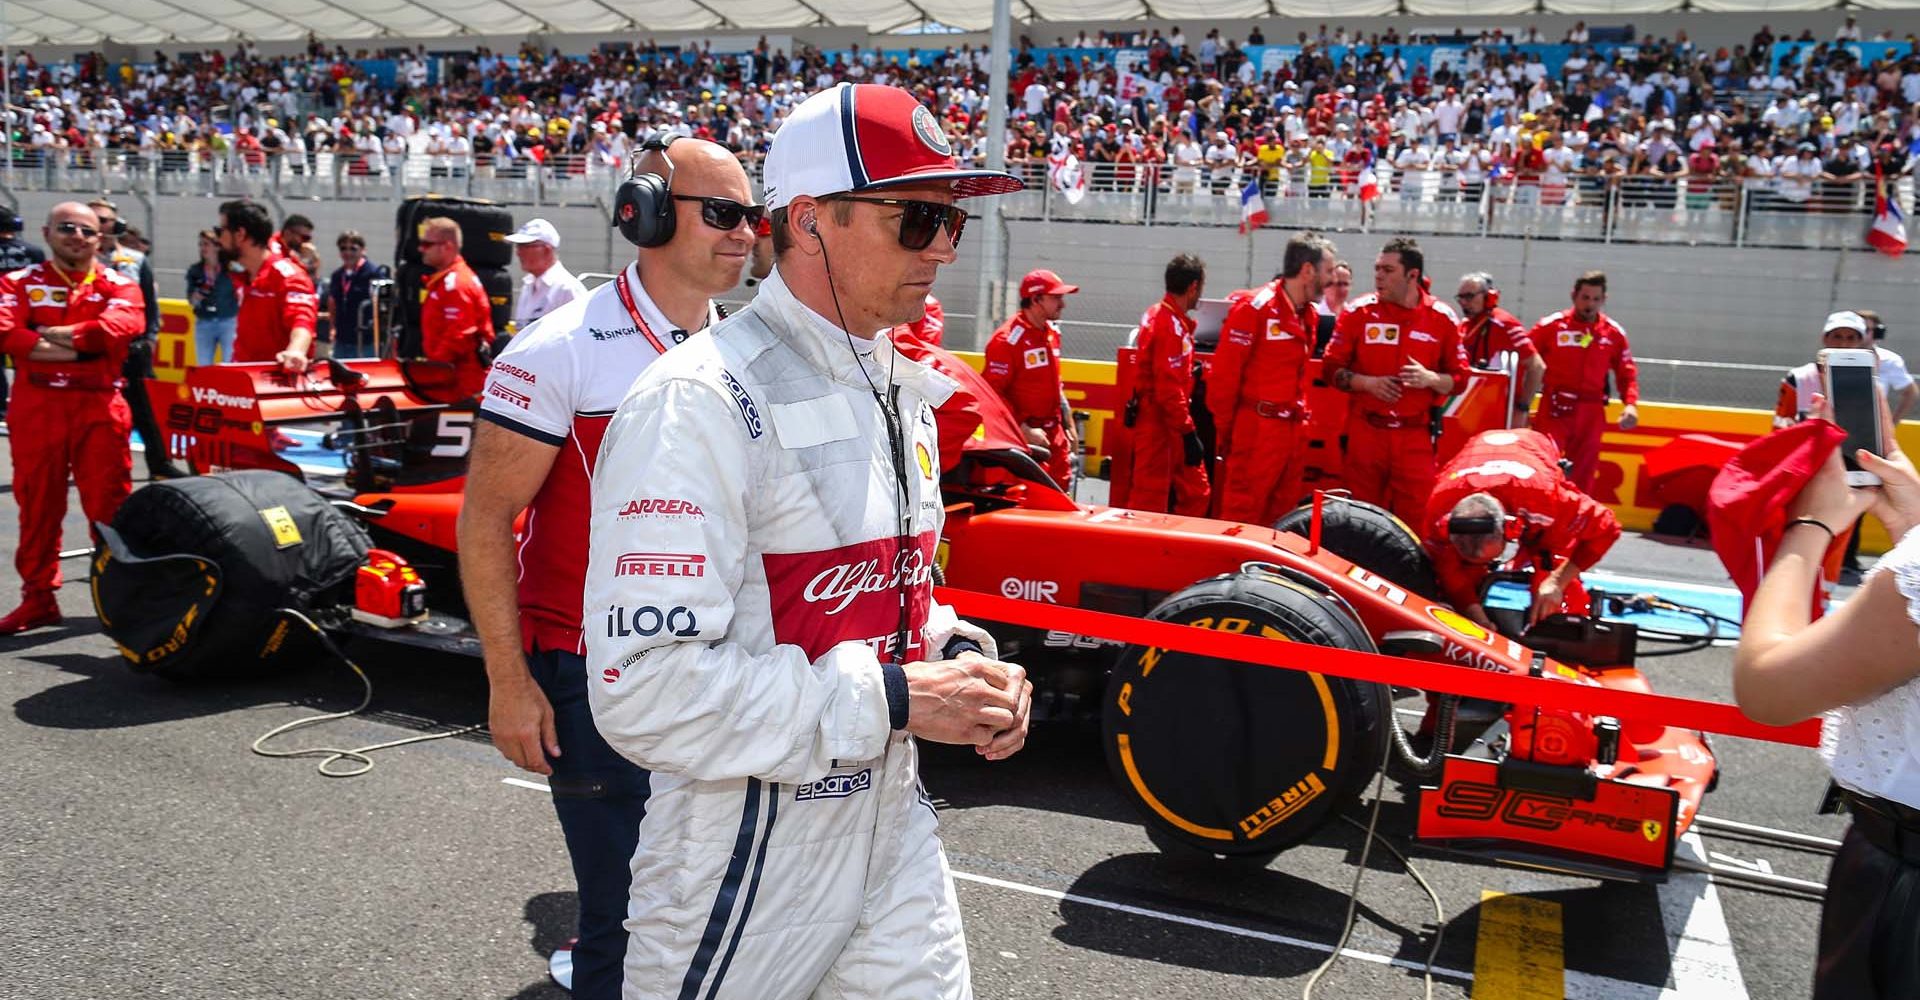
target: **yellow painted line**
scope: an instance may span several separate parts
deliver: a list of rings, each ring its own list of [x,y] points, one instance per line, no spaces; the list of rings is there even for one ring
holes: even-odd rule
[[[1472,1000],[1561,1000],[1566,995],[1561,904],[1526,896],[1482,890],[1476,948]]]

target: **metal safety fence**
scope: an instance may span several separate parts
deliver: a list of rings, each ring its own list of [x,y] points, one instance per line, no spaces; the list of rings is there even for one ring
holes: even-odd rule
[[[371,150],[313,151],[173,149],[147,150],[26,150],[0,168],[0,183],[18,191],[136,192],[149,195],[264,196],[319,200],[400,200],[425,193],[482,198],[513,204],[552,205],[610,204],[621,173],[609,157],[581,155],[439,155]]]
[[[1447,166],[1378,167],[1370,181],[1355,169],[1342,167],[1201,167],[1116,163],[1081,163],[1078,177],[1065,176],[1040,160],[1011,166],[1029,183],[1025,191],[1003,198],[1002,209],[1010,218],[1152,225],[1241,226],[1248,212],[1243,192],[1256,177],[1268,225],[1336,231],[1481,236],[1507,236],[1600,242],[1818,249],[1859,248],[1875,214],[1876,190],[1870,178],[1830,179],[1824,175],[1739,178],[1686,174],[1613,175],[1548,172],[1515,174]],[[1890,194],[1903,211],[1912,208],[1914,194],[1912,178],[1902,178]]]

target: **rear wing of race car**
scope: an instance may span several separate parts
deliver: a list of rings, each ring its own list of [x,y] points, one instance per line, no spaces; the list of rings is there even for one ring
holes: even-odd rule
[[[473,405],[457,397],[450,364],[423,361],[359,360],[343,362],[329,360],[296,375],[270,363],[228,364],[190,368],[180,384],[148,378],[146,388],[170,456],[186,459],[198,473],[239,468],[268,468],[304,478],[303,469],[280,454],[287,447],[282,428],[306,426],[325,431],[328,446],[345,454],[348,480],[364,479],[357,489],[370,489],[397,479],[444,478],[445,468],[422,468],[407,445],[423,436],[448,440],[427,446],[426,457],[463,459],[471,438]]]

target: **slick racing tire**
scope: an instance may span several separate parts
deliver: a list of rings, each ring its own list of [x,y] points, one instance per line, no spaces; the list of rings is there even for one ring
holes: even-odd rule
[[[1368,502],[1328,497],[1323,505],[1321,542],[1325,549],[1412,592],[1432,599],[1438,590],[1431,563],[1414,531],[1387,510]],[[1273,526],[1275,530],[1310,537],[1312,506],[1309,502],[1282,516]]]
[[[1306,838],[1355,799],[1381,765],[1385,744],[1381,734],[1391,702],[1383,686],[1324,675],[1132,645],[1122,651],[1111,676],[1103,710],[1103,742],[1109,765],[1124,794],[1138,807],[1153,842],[1173,857],[1212,856],[1262,866],[1286,848]],[[1171,596],[1148,616],[1152,619],[1303,644],[1364,651],[1375,649],[1364,629],[1337,601],[1276,576],[1250,570],[1199,582]]]

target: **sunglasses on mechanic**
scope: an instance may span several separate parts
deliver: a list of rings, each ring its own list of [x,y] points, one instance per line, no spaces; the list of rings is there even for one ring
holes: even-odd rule
[[[78,236],[88,239],[94,239],[101,235],[101,230],[70,221],[58,223],[53,227],[55,232],[67,236]]]
[[[940,229],[944,227],[949,235],[951,247],[957,248],[969,216],[968,212],[954,205],[920,200],[864,197],[845,195],[823,200],[858,202],[901,208],[902,212],[898,237],[899,245],[912,252],[923,251],[929,246]]]
[[[698,202],[701,207],[701,219],[706,226],[723,231],[732,231],[744,221],[751,226],[757,228],[765,216],[767,211],[764,205],[744,204],[728,198],[706,196],[672,195],[674,201]]]

